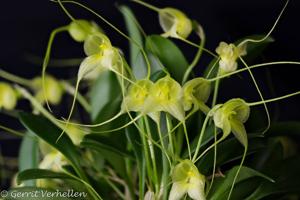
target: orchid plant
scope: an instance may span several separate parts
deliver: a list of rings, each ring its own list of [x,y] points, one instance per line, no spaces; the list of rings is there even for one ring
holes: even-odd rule
[[[299,183],[291,183],[289,177],[300,177],[297,167],[300,159],[295,152],[288,154],[295,146],[283,130],[292,128],[294,132],[300,131],[300,123],[271,123],[267,104],[300,94],[300,91],[270,99],[265,99],[252,71],[256,68],[280,65],[300,65],[297,61],[282,61],[249,65],[247,57],[254,53],[261,54],[262,47],[273,41],[271,34],[286,7],[287,2],[269,33],[265,35],[248,37],[233,43],[220,42],[213,52],[205,48],[205,34],[201,25],[179,9],[169,7],[159,8],[140,0],[132,1],[157,13],[162,32],[160,35],[147,35],[129,7],[123,5],[118,7],[124,17],[129,34],[123,32],[98,13],[85,5],[73,0],[60,0],[55,1],[70,19],[70,24],[57,28],[51,33],[42,66],[41,75],[29,80],[0,69],[0,75],[3,79],[0,83],[0,109],[6,113],[18,111],[17,118],[25,126],[25,131],[9,129],[3,123],[0,127],[9,133],[23,137],[20,155],[20,170],[10,191],[63,190],[70,188],[88,193],[86,199],[121,199],[170,200],[191,199],[195,200],[254,199],[279,199],[291,197],[299,198]],[[83,44],[83,51],[86,56],[77,66],[78,70],[76,80],[61,80],[46,72],[51,59],[52,43],[60,32],[67,32],[74,41]],[[230,99],[224,102],[218,100],[219,87],[223,80],[243,72],[249,73],[260,98],[258,102],[248,102],[242,97]],[[123,52],[95,22],[84,19],[76,19],[66,7],[67,4],[72,4],[90,12],[130,42],[130,62]],[[61,116],[50,108],[60,106],[66,93],[73,99],[67,116]],[[189,63],[174,40],[198,49],[194,59]],[[23,99],[30,101],[32,112],[23,112],[17,102]],[[198,65],[203,53],[213,57],[208,67]],[[264,114],[268,117],[266,127],[259,127],[257,122]],[[189,40],[189,36],[194,33],[199,37],[199,44]],[[72,115],[81,112],[90,117],[82,120]],[[206,68],[204,74],[198,75],[198,68]],[[27,146],[34,147],[29,151],[23,151]],[[256,107],[260,105],[265,106],[263,111]],[[86,83],[83,90],[82,82]],[[291,166],[291,170],[284,170]]]

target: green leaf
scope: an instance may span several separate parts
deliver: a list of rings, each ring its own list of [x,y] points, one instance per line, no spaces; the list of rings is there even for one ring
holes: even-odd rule
[[[247,54],[245,57],[245,61],[247,61],[249,62],[255,59],[261,55],[261,54],[270,43],[274,42],[274,39],[270,36],[263,41],[259,43],[254,43],[248,42],[247,45]],[[262,38],[266,36],[264,35],[251,35],[236,41],[235,43],[236,45],[243,41],[243,40],[248,39],[253,39],[257,40]]]
[[[241,158],[244,152],[244,147],[240,144],[236,138],[233,137],[228,139],[217,145],[217,157],[216,164],[217,166],[221,166],[225,164]],[[214,149],[211,149],[208,153],[203,156],[199,162],[198,166],[200,170],[203,174],[205,174],[209,175],[212,171],[214,160]],[[252,136],[250,134],[249,138],[249,142],[247,154],[252,154],[257,152],[261,150],[265,147],[265,143],[263,138],[262,137]]]
[[[55,196],[55,192],[57,192],[57,190],[49,189],[45,188],[31,187],[20,187],[18,188],[14,188],[10,190],[9,191],[6,198],[3,199],[6,200],[32,200],[36,199],[41,200],[50,200],[48,199],[55,200],[68,200],[75,199],[82,200],[86,198],[70,198],[59,196],[60,195]],[[59,190],[61,193],[66,192],[68,192],[69,191]],[[54,194],[54,197],[52,197],[46,196],[52,194]],[[23,193],[23,197],[22,195]]]
[[[300,122],[294,121],[291,121],[287,122],[281,122],[273,123],[270,128],[266,134],[266,135],[271,136],[277,136],[282,135],[287,136],[293,136],[300,137]]]
[[[95,123],[99,123],[108,119],[109,119],[119,112],[122,99],[122,92],[118,80],[116,76],[113,72],[109,71],[104,71],[95,82],[90,91],[91,113],[90,113],[92,121]]]
[[[236,166],[230,170],[225,174],[225,178],[216,178],[216,179],[210,192],[208,196],[208,199],[213,200],[226,199],[232,185],[235,176],[239,166]],[[271,182],[274,182],[274,180],[259,172],[253,169],[243,166],[242,165],[241,171],[240,169],[239,175],[236,181],[236,184],[239,184],[241,182],[254,177],[258,177],[264,179],[265,179]]]
[[[158,57],[161,62],[166,69],[168,70],[171,75],[176,81],[181,82],[184,74],[189,65],[186,59],[183,54],[177,46],[170,40],[166,38],[162,37],[158,35],[151,35],[146,38],[146,49],[151,53],[157,57]]]
[[[38,179],[73,179],[72,177],[64,173],[56,172],[50,171],[52,170],[40,169],[27,169],[29,170],[25,170],[19,173],[17,177],[17,183],[19,184],[27,180]]]
[[[90,149],[95,150],[98,152],[99,156],[103,157],[104,159],[108,161],[111,166],[116,170],[116,172],[124,178],[128,177],[127,176],[126,171],[125,158],[128,158],[128,155],[114,148],[94,140],[89,139],[85,139],[80,145]]]
[[[52,146],[59,151],[69,160],[79,176],[84,176],[84,174],[80,166],[81,158],[78,150],[71,140],[68,136],[67,134],[63,134],[61,138],[56,143],[57,137],[58,139],[61,134],[62,130],[60,129],[45,118],[41,116],[31,114],[23,112],[19,113],[21,123],[25,126],[28,130],[36,135]]]
[[[137,79],[141,79],[146,77],[147,73],[147,67],[145,63],[140,49],[137,45],[138,44],[141,47],[143,47],[143,42],[142,37],[140,33],[140,31],[138,27],[138,22],[134,15],[134,14],[130,8],[126,6],[122,5],[123,6],[119,6],[119,8],[124,18],[127,30],[131,39],[135,41],[137,44],[136,44],[132,42],[130,42],[130,64],[132,68],[133,73],[136,78]]]
[[[141,144],[142,144],[141,139],[140,139],[138,130],[132,125],[130,126],[128,126],[125,131],[128,141],[134,153],[137,163],[139,178],[139,194],[140,196],[144,195],[145,191],[146,166],[144,154],[142,153],[143,151]]]
[[[81,146],[86,146],[84,145],[88,143],[90,144],[94,144],[101,148],[114,152],[123,156],[130,157],[131,157],[130,153],[128,152],[126,148],[126,144],[127,140],[125,135],[120,132],[116,132],[113,134],[106,135],[94,134],[89,134],[84,137],[81,143]]]
[[[39,159],[39,153],[38,138],[33,134],[29,132],[23,137],[20,149],[18,158],[19,162],[19,171],[22,171],[27,169],[36,168],[38,167]],[[24,186],[36,186],[36,182],[34,181],[26,181],[25,183],[24,181]]]
[[[255,200],[264,199],[269,196],[271,195],[278,194],[286,195],[287,194],[296,194],[300,195],[300,190],[299,192],[300,184],[300,174],[299,170],[300,164],[300,157],[296,155],[296,157],[289,158],[278,162],[273,164],[266,172],[267,173],[271,172],[274,177],[275,181],[273,184],[265,181],[260,184],[253,193],[246,198],[246,200]]]

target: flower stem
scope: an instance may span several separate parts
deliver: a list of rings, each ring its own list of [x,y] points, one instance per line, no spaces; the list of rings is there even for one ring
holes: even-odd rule
[[[4,79],[8,80],[21,85],[29,87],[32,87],[32,83],[31,80],[30,80],[23,78],[20,77],[5,71],[1,69],[0,70],[0,77]]]

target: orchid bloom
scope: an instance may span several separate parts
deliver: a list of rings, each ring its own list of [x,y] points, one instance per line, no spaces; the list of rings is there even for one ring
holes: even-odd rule
[[[149,95],[151,89],[154,83],[149,80],[143,79],[145,80],[139,80],[134,84],[132,84],[129,88],[126,96],[124,100],[123,99],[122,110],[126,111],[126,110],[130,111],[139,112],[143,112],[145,102]]]
[[[99,33],[88,36],[84,43],[84,49],[85,53],[88,57],[83,60],[79,68],[78,75],[78,80],[84,79],[93,79],[99,75],[102,72],[106,70],[121,71],[119,68],[121,60],[119,54],[118,49],[112,46],[109,39],[104,34]]]
[[[190,19],[181,11],[177,9],[171,8],[164,8],[159,10],[159,21],[162,28],[165,32],[162,36],[166,37],[183,38],[185,38],[184,39],[188,37],[192,30],[192,23]]]
[[[86,40],[88,36],[92,34],[99,33],[103,32],[99,26],[96,23],[81,19],[77,19],[79,20],[72,21],[69,26],[68,31],[70,35],[74,40],[78,42],[82,42]]]
[[[221,74],[224,74],[232,72],[236,70],[237,68],[237,59],[240,57],[238,56],[242,56],[246,55],[246,45],[240,45],[236,46],[236,45],[231,43],[229,44],[225,43],[227,42],[220,42],[219,46],[216,49],[216,53],[220,56],[219,67]]]
[[[160,79],[152,86],[148,97],[146,100],[144,110],[145,113],[156,112],[164,111],[170,114],[174,117],[180,121],[184,121],[184,115],[185,115],[182,103],[182,89],[179,83],[178,84],[175,80],[168,76],[165,77]]]
[[[205,179],[204,175],[200,174],[197,168],[193,163],[193,162],[189,160],[185,160],[177,164],[173,170],[172,176],[172,180],[173,184],[169,195],[169,200],[179,200],[187,193],[190,198],[194,200],[204,200],[206,199],[204,190],[205,188]]]
[[[33,86],[33,88],[35,91],[35,97],[39,102],[43,104],[45,101],[45,97],[51,104],[55,105],[59,104],[64,93],[63,88],[60,84],[59,81],[52,76],[48,75],[46,75],[45,78],[45,92],[43,91],[42,82],[42,78],[40,77],[34,78],[32,82]]]
[[[223,134],[222,138],[225,138],[232,132],[239,141],[245,146],[247,145],[247,136],[245,128],[243,124],[244,123],[246,122],[249,117],[250,113],[250,108],[244,100],[237,98],[236,99],[232,99],[226,102],[225,104],[221,105],[216,105],[213,109],[213,119],[216,126],[217,127],[223,130]]]
[[[195,109],[199,108],[199,109],[207,111],[207,109],[205,109],[205,103],[208,99],[211,91],[211,86],[210,82],[203,78],[195,78],[185,83],[183,87],[183,97],[184,111],[188,111],[192,108],[193,104]]]
[[[15,108],[17,103],[17,94],[13,88],[8,84],[3,82],[1,82],[0,85],[0,109],[3,108],[9,110],[11,110]]]

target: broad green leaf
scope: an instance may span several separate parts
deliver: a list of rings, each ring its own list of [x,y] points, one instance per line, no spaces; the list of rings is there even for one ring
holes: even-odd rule
[[[142,196],[144,195],[145,191],[146,165],[145,161],[145,157],[143,156],[142,142],[141,142],[138,130],[133,126],[132,125],[128,127],[127,127],[125,131],[127,138],[128,141],[130,145],[130,148],[133,150],[137,163],[139,178],[139,195]]]
[[[137,44],[134,44],[136,43],[130,41],[130,64],[132,68],[133,72],[134,76],[135,74],[136,79],[141,79],[146,77],[147,73],[147,69],[146,64],[145,64],[143,59],[140,59],[144,57],[142,57],[140,48],[136,45],[138,44],[141,47],[143,47],[143,42],[142,37],[140,33],[140,31],[138,27],[138,22],[134,15],[134,14],[130,8],[126,6],[122,5],[119,8],[124,18],[127,30],[131,39],[135,41]]]
[[[23,171],[19,173],[18,174],[17,179],[17,183],[19,184],[27,180],[44,179],[73,179],[72,177],[64,173],[51,171],[52,170],[40,169],[28,169]]]
[[[253,200],[266,199],[268,196],[276,194],[280,194],[284,195],[289,194],[296,194],[300,195],[300,190],[299,192],[300,184],[300,174],[299,170],[300,164],[300,157],[296,155],[296,157],[289,158],[285,160],[282,160],[276,163],[273,163],[273,166],[266,170],[266,173],[271,173],[275,180],[275,183],[272,183],[265,181],[260,184],[253,193],[246,198],[246,200]]]
[[[83,145],[84,147],[85,143],[91,143],[96,144],[100,147],[98,148],[103,148],[119,154],[124,156],[129,157],[131,156],[129,152],[128,152],[126,148],[127,148],[126,144],[127,140],[125,135],[121,133],[124,133],[122,132],[116,132],[113,134],[106,135],[96,134],[89,134],[84,137],[81,143],[82,147]]]
[[[230,162],[240,158],[242,157],[244,151],[244,147],[240,144],[236,138],[232,137],[222,142],[217,145],[217,158],[216,162],[217,166],[222,166],[222,165]],[[213,172],[212,171],[214,159],[214,149],[212,149],[205,154],[199,162],[198,166],[201,172],[208,175]],[[265,147],[265,143],[262,137],[258,137],[249,135],[249,142],[247,154],[252,154],[261,150]]]
[[[271,136],[277,136],[281,135],[288,136],[293,136],[300,137],[300,122],[294,121],[290,121],[288,122],[277,122],[273,124],[272,124],[270,128],[266,134],[266,135]]]
[[[263,41],[259,43],[247,43],[247,54],[245,57],[245,61],[251,61],[255,59],[259,56],[261,55],[261,54],[270,43],[274,42],[274,38],[273,38],[270,36]],[[264,35],[252,35],[247,37],[246,37],[235,42],[236,45],[243,41],[243,40],[248,39],[260,39],[266,36]]]
[[[226,199],[229,191],[232,185],[233,180],[235,176],[239,166],[237,166],[229,170],[226,174],[225,172],[225,177],[216,178],[216,179],[210,192],[208,196],[208,199],[213,200]],[[241,182],[254,177],[259,177],[263,179],[265,179],[271,182],[274,182],[274,180],[263,174],[253,169],[243,166],[242,165],[241,171],[240,169],[239,175],[236,181],[236,184],[239,184]]]
[[[165,72],[162,71],[162,70],[158,70],[160,71],[157,71],[151,75],[150,79],[154,82],[155,82],[160,79],[164,77],[166,75]]]
[[[107,160],[110,165],[116,170],[116,172],[124,178],[128,177],[127,176],[126,171],[125,158],[127,158],[127,155],[112,147],[110,147],[107,145],[105,145],[94,140],[86,139],[80,144],[83,146],[90,149],[97,151],[99,155],[100,156]]]
[[[120,111],[120,107],[122,99],[122,92],[118,80],[116,76],[113,72],[109,71],[106,71],[101,74],[92,87],[90,91],[90,99],[92,110],[90,114],[91,118],[94,123],[99,123],[106,120],[111,118]]]
[[[151,35],[146,38],[146,49],[151,53],[157,57],[158,57],[161,62],[166,69],[168,70],[171,75],[176,81],[181,82],[184,74],[189,65],[186,59],[183,54],[177,46],[170,40],[166,38],[164,38],[158,35]]]
[[[63,134],[61,138],[57,142],[57,137],[58,139],[61,134],[62,130],[60,129],[45,118],[41,116],[31,114],[23,112],[19,113],[20,119],[22,123],[28,130],[36,135],[42,139],[56,149],[62,153],[70,162],[76,171],[78,175],[82,177],[82,179],[85,175],[80,166],[81,159],[79,151],[68,136],[67,134]]]
[[[33,134],[29,132],[23,137],[20,149],[18,158],[19,162],[19,171],[22,171],[27,169],[36,168],[38,167],[39,159],[39,155],[38,138]],[[34,186],[36,185],[35,181],[26,181],[25,183],[24,181],[24,186]]]

